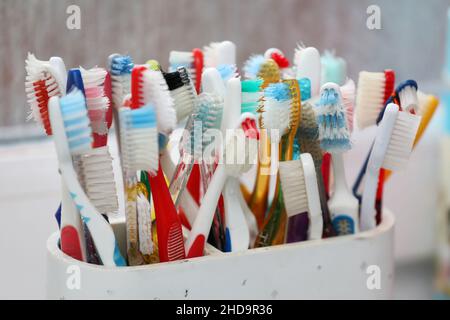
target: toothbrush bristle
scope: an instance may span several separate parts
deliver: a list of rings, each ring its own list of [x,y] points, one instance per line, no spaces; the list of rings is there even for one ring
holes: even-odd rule
[[[144,87],[143,100],[147,103],[151,103],[155,108],[157,119],[158,132],[168,135],[175,129],[177,121],[176,112],[174,105],[174,101],[170,94],[168,86],[164,77],[161,71],[146,70],[143,74],[143,89]]]
[[[281,73],[279,68],[275,61],[271,59],[267,59],[261,64],[257,77],[263,79],[263,81],[262,88],[266,88],[269,84],[279,82],[281,79]]]
[[[236,65],[228,64],[222,64],[217,66],[217,70],[218,70],[223,81],[225,82],[232,78],[236,78],[238,76],[237,69]]]
[[[27,96],[27,101],[31,110],[30,118],[31,117],[42,125],[47,135],[51,135],[52,133],[48,110],[48,100],[53,96],[61,96],[62,94],[61,89],[58,84],[56,79],[48,62],[38,60],[33,54],[29,53],[26,61],[26,72],[25,89]]]
[[[195,101],[197,96],[195,91],[194,84],[187,71],[185,67],[179,67],[177,71],[169,73],[165,73],[164,77],[170,91],[170,94],[174,102],[174,107],[176,111],[177,123],[182,121],[189,116],[194,112]]]
[[[100,148],[92,149],[87,153],[82,155],[80,159],[80,165],[82,173],[81,177],[82,183],[89,198],[100,213],[114,213],[118,212],[118,203],[116,187],[113,171],[112,158],[107,147]]]
[[[255,80],[246,80],[241,82],[242,86],[242,96],[241,109],[241,113],[249,112],[255,115],[257,114],[258,107],[260,102],[262,98],[262,94],[261,87],[263,81],[260,78]]]
[[[290,216],[309,211],[304,172],[302,164],[300,160],[294,160],[292,161],[281,161],[279,164],[279,168],[280,180],[283,193],[284,202],[288,216]]]
[[[109,100],[106,96],[104,89],[105,80],[107,73],[105,69],[99,68],[95,68],[87,70],[80,68],[83,79],[84,87],[85,88],[86,104],[88,109],[88,113],[91,123],[92,131],[97,134],[104,135],[108,133],[108,125],[106,115],[109,104]]]
[[[197,75],[196,60],[198,54],[195,56],[193,52],[171,51],[169,55],[169,72],[173,72],[177,71],[180,67],[187,69],[191,78],[194,84],[197,80],[197,78],[202,75]]]
[[[268,130],[269,135],[271,139],[275,139],[274,134],[278,133],[278,140],[287,133],[290,123],[290,114],[292,102],[289,86],[285,83],[272,83],[264,91],[264,111],[262,115],[262,119],[263,127]]]
[[[69,145],[70,152],[73,154],[78,154],[86,152],[91,149],[92,141],[92,132],[88,115],[84,96],[81,91],[76,89],[60,99],[60,103],[61,113],[64,124],[65,130]]]
[[[389,170],[398,170],[404,167],[409,159],[420,122],[421,117],[407,112],[398,112],[398,114],[391,136],[382,167]]]
[[[289,60],[283,55],[277,52],[273,52],[270,57],[270,58],[274,60],[281,69],[286,68],[288,68],[290,64]]]
[[[338,85],[331,83],[322,85],[321,92],[320,101],[317,107],[317,120],[319,128],[319,137],[322,149],[332,153],[348,151],[351,148],[350,133],[348,129],[346,116],[344,106],[342,102],[342,96]]]
[[[414,80],[409,80],[399,86],[398,91],[398,97],[400,101],[400,105],[403,111],[413,111],[417,113],[418,112],[419,104],[417,93],[417,84]]]
[[[204,58],[204,64],[206,68],[213,67],[217,67],[218,63],[218,51],[221,43],[219,42],[213,42],[203,48]]]
[[[323,152],[320,146],[319,135],[319,130],[315,113],[312,105],[308,102],[302,104],[302,115],[299,128],[297,132],[297,138],[300,145],[300,149],[302,153],[309,153],[312,155],[316,168],[320,168],[322,162]]]
[[[289,88],[290,92],[291,105],[289,119],[289,129],[296,133],[299,125],[301,113],[301,95],[298,81],[294,79],[283,80],[283,82],[287,84]]]
[[[344,105],[345,109],[346,116],[348,128],[350,132],[350,134],[353,130],[353,122],[354,110],[355,96],[356,90],[354,81],[350,79],[348,79],[344,85],[340,88],[342,95],[342,101]]]
[[[173,261],[180,260],[185,258],[185,252],[184,241],[180,224],[172,224],[169,229],[168,236],[167,245],[168,257],[168,261]]]
[[[112,94],[113,106],[117,109],[121,107],[125,95],[129,94],[131,91],[131,72],[134,66],[134,64],[130,56],[124,55],[114,54],[109,57],[109,70],[111,77]]]
[[[122,149],[122,164],[125,170],[131,172],[141,170],[156,172],[158,168],[159,147],[158,142],[158,135],[156,115],[154,109],[150,104],[138,109],[132,109],[125,107],[121,108],[119,113],[120,123],[120,138]]]
[[[359,129],[362,129],[375,124],[380,112],[384,106],[385,101],[386,81],[385,73],[381,72],[370,72],[362,71],[359,75],[358,85],[356,99],[356,118]]]
[[[145,65],[137,65],[132,69],[131,76],[131,108],[136,109],[141,107],[145,105],[149,102],[148,97],[148,93],[149,89],[145,86],[148,84],[144,82],[144,74],[149,68]]]
[[[243,71],[245,78],[252,79],[257,79],[262,65],[266,60],[263,55],[253,55],[246,61],[245,62],[243,67]]]

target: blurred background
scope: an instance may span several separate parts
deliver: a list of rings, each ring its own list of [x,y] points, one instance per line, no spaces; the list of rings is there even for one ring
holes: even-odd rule
[[[219,1],[197,0],[136,0],[132,1],[114,0],[0,0],[0,57],[2,61],[0,76],[0,211],[1,218],[0,247],[2,254],[0,278],[0,298],[44,298],[46,240],[50,233],[56,231],[56,224],[52,216],[59,203],[59,180],[52,142],[46,138],[35,123],[25,121],[29,112],[24,91],[24,61],[28,52],[33,52],[39,58],[45,60],[52,56],[62,56],[67,67],[82,67],[105,66],[108,55],[115,52],[130,54],[138,64],[153,57],[166,67],[170,50],[190,50],[195,47],[201,47],[212,41],[231,40],[238,46],[237,55],[240,66],[251,54],[264,52],[267,48],[277,47],[292,59],[295,46],[301,43],[318,48],[322,52],[327,49],[332,49],[347,61],[349,77],[357,81],[359,70],[380,71],[389,67],[396,71],[398,80],[416,79],[420,89],[440,96],[445,88],[440,80],[445,58],[446,33],[448,0],[368,0],[282,0],[225,0]],[[395,294],[396,298],[431,298],[433,293],[433,258],[436,246],[436,221],[440,191],[438,187],[439,165],[438,138],[441,133],[442,112],[438,112],[432,124],[414,153],[407,170],[393,176],[386,189],[386,204],[394,213],[397,219],[396,236],[397,285]],[[353,180],[368,147],[367,143],[374,130],[355,133],[355,149],[347,156],[351,165],[348,178]],[[67,7],[74,4],[81,8],[81,30],[68,30],[66,26]],[[378,5],[381,10],[381,30],[369,30],[366,25],[368,15],[366,11],[369,5]]]

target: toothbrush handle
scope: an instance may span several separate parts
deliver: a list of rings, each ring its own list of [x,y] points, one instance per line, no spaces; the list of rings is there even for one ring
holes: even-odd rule
[[[227,177],[225,169],[225,165],[221,164],[217,168],[211,180],[208,188],[202,200],[202,203],[194,223],[192,227],[191,232],[186,242],[186,249],[188,258],[203,256],[205,242],[208,236],[216,207]]]
[[[320,171],[320,167],[316,169],[317,174],[318,186],[320,201],[322,213],[323,223],[323,238],[326,238],[333,237],[337,235],[332,223],[331,217],[327,201],[326,193],[324,184],[321,172]]]
[[[291,243],[305,241],[308,239],[308,235],[309,219],[307,211],[299,214],[292,216],[288,218],[286,237],[286,243]]]
[[[369,230],[375,228],[376,224],[376,218],[375,201],[376,193],[378,178],[375,170],[367,170],[366,174],[364,186],[364,191],[362,196],[361,211],[361,230],[364,231]]]
[[[181,224],[177,214],[177,212],[165,180],[165,178],[161,166],[160,164],[156,175],[147,174],[150,182],[157,224],[158,244],[160,261],[163,262],[185,259],[185,250]]]
[[[331,154],[326,152],[323,156],[322,164],[321,169],[325,189],[325,193],[327,200],[329,199],[330,195],[330,176],[331,158]]]

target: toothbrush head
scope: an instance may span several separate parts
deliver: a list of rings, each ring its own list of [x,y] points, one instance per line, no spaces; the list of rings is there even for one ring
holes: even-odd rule
[[[397,117],[391,134],[382,165],[383,168],[393,171],[398,170],[404,167],[409,159],[413,145],[420,123],[421,117],[404,111],[398,111],[399,107],[395,104],[391,103],[386,108],[386,112],[397,112]]]
[[[310,102],[306,102],[302,104],[302,114],[299,128],[297,132],[297,139],[300,145],[300,149],[302,153],[309,153],[312,155],[317,171],[322,165],[323,152],[320,145],[319,134],[319,129],[315,112],[313,107]]]
[[[143,96],[146,103],[150,103],[154,106],[157,118],[157,125],[159,133],[161,133],[168,136],[175,128],[177,121],[176,112],[174,106],[174,101],[170,94],[168,86],[164,77],[161,71],[145,70],[142,76],[143,88],[144,92]]]
[[[296,70],[296,79],[306,78],[310,79],[311,83],[311,96],[313,97],[319,94],[320,89],[321,73],[321,59],[319,51],[313,47],[305,47],[299,45],[295,50],[294,59],[294,63]]]
[[[151,59],[147,61],[146,64],[150,70],[159,71],[161,71],[161,66],[157,60]]]
[[[332,83],[325,83],[320,90],[320,100],[317,107],[317,114],[319,130],[319,138],[321,142],[321,147],[328,152],[335,153],[345,152],[351,148],[350,135],[347,125],[347,121],[339,85]]]
[[[243,68],[244,76],[248,79],[257,79],[262,65],[266,60],[263,55],[253,55],[246,61],[245,62]]]
[[[363,129],[372,125],[376,124],[380,113],[384,107],[387,101],[394,91],[395,73],[391,70],[387,70],[384,72],[371,72],[363,71],[359,73],[358,85],[356,97],[356,108],[355,112],[358,128]]]
[[[110,73],[111,79],[112,100],[112,104],[117,110],[121,107],[125,95],[129,94],[131,91],[130,87],[131,85],[131,74],[134,64],[130,56],[117,54],[111,54],[108,59],[108,69]]]
[[[301,117],[301,95],[298,81],[294,79],[283,80],[283,82],[287,84],[290,90],[291,104],[289,119],[289,130],[295,135],[299,126],[300,121]]]
[[[290,122],[290,115],[292,103],[291,91],[286,83],[271,83],[264,91],[264,95],[262,119],[261,127],[267,129],[270,137],[273,142],[278,143],[282,136],[288,133]]]
[[[280,69],[288,68],[290,66],[290,62],[289,61],[284,55],[281,51],[279,52],[272,52],[269,57],[270,58],[274,60],[276,62]]]
[[[89,119],[84,95],[77,89],[75,88],[65,96],[61,98],[59,102],[66,135],[67,137],[69,149],[71,154],[74,155],[82,154],[92,149],[92,132]]]
[[[149,103],[149,93],[150,89],[148,88],[149,83],[144,81],[144,74],[149,68],[145,65],[135,65],[132,70],[131,75],[131,108],[136,109],[141,107]]]
[[[87,70],[80,68],[85,90],[86,102],[89,117],[94,135],[106,135],[108,132],[108,125],[106,117],[109,106],[109,100],[105,93],[104,87],[107,71],[102,68],[94,68]]]
[[[278,66],[275,61],[271,59],[266,59],[261,65],[258,74],[258,78],[260,78],[264,81],[262,85],[262,88],[266,88],[269,84],[279,82],[281,79],[281,75],[280,70]]]
[[[241,112],[242,113],[248,112],[256,115],[258,111],[259,106],[262,96],[261,86],[263,82],[261,79],[256,79],[252,80],[245,80],[241,82],[242,97]]]
[[[156,113],[153,106],[149,104],[139,109],[132,109],[125,107],[121,108],[119,112],[120,128],[120,140],[122,148],[122,164],[125,171],[130,172],[134,172],[140,170],[155,172],[158,170],[158,160],[159,154],[158,135]]]
[[[47,135],[51,135],[52,133],[48,110],[48,101],[53,96],[61,96],[63,92],[62,88],[57,79],[55,70],[50,66],[48,62],[38,60],[33,54],[29,53],[25,62],[26,64],[26,72],[25,89],[27,96],[27,101],[30,107],[31,111],[29,118],[33,118],[42,125]]]
[[[176,117],[178,123],[184,120],[194,112],[194,108],[197,95],[194,86],[194,84],[188,73],[187,69],[184,67],[179,67],[177,71],[163,74],[172,98],[174,102],[174,107],[176,111]]]
[[[293,160],[291,161],[280,161],[279,166],[279,170],[281,186],[283,193],[283,199],[288,217],[309,211],[307,194],[304,171],[300,160]]]
[[[398,98],[401,107],[403,111],[418,113],[419,109],[419,103],[417,93],[418,87],[416,81],[412,80],[407,80],[399,85],[396,90],[396,95]]]

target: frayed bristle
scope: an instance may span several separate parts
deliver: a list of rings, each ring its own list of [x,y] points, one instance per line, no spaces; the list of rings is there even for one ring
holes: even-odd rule
[[[256,79],[258,76],[262,65],[266,60],[263,55],[253,55],[246,61],[245,61],[243,69],[244,77],[248,78],[249,79]]]
[[[121,108],[119,112],[120,126],[120,140],[122,148],[122,164],[124,171],[133,172],[140,170],[155,172],[158,170],[159,149],[157,123],[155,110],[150,104],[138,109],[132,109],[125,107]]]
[[[157,119],[158,132],[168,135],[175,129],[177,121],[176,112],[174,108],[174,101],[170,94],[169,89],[164,77],[160,71],[146,70],[143,74],[144,89],[145,91],[143,96],[146,103],[151,103],[155,108]]]
[[[404,167],[409,159],[418,128],[420,124],[421,117],[407,112],[402,111],[398,113],[397,118],[393,129],[384,159],[382,167],[389,170],[398,170]]]
[[[279,164],[279,174],[285,207],[287,215],[291,216],[309,211],[308,202],[304,172],[301,160],[294,160],[292,161],[281,161]]]
[[[84,96],[82,92],[77,89],[75,89],[60,99],[60,103],[61,113],[69,146],[70,151],[72,155],[81,154],[90,150],[92,143],[92,132],[88,115]]]
[[[327,83],[322,86],[321,90],[320,101],[316,109],[317,111],[317,120],[319,128],[319,138],[321,143],[321,147],[328,152],[334,153],[347,151],[351,148],[350,135],[347,125],[347,121],[339,86],[333,83]]]
[[[264,91],[263,106],[264,104],[264,111],[262,115],[263,127],[268,130],[269,136],[276,141],[288,132],[290,121],[290,114],[292,101],[289,86],[285,83],[272,83]],[[278,137],[274,136],[272,130],[278,130]]]
[[[33,54],[29,53],[25,62],[26,64],[26,72],[25,89],[27,97],[27,101],[30,107],[31,111],[29,118],[33,118],[42,125],[47,135],[51,135],[52,133],[48,110],[48,100],[53,96],[62,96],[62,91],[58,83],[53,70],[47,61],[39,61]]]
[[[80,68],[84,84],[87,108],[89,117],[91,122],[92,131],[99,135],[104,135],[108,133],[108,125],[106,115],[109,104],[109,100],[105,93],[104,88],[105,79],[107,74],[107,70],[100,68],[95,68],[87,70]]]
[[[109,71],[111,76],[112,94],[113,105],[117,110],[122,106],[122,102],[125,96],[131,92],[131,72],[134,66],[134,64],[130,56],[126,55],[113,54],[109,58]]]
[[[107,147],[91,149],[88,153],[82,155],[80,159],[80,166],[81,170],[80,181],[92,203],[100,213],[118,213],[118,202],[116,189],[116,185],[113,172],[112,158]]]
[[[379,73],[362,71],[359,75],[358,85],[356,99],[356,120],[359,128],[363,129],[369,126],[376,124],[377,119],[385,103],[385,96],[386,78],[384,73]]]
[[[204,56],[204,62],[205,68],[213,67],[217,67],[219,59],[219,54],[220,42],[213,42],[208,45],[209,46],[204,46],[203,50]]]
[[[342,96],[342,101],[344,105],[346,115],[348,130],[349,128],[350,134],[353,130],[353,122],[354,110],[355,96],[355,92],[356,90],[354,81],[351,79],[347,79],[346,83],[340,88]]]
[[[412,112],[412,111],[416,113],[418,112],[419,105],[417,93],[417,83],[413,80],[408,80],[400,85],[397,89],[397,94],[399,99],[400,105],[403,111]]]

